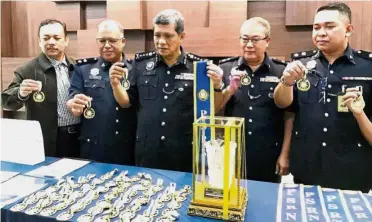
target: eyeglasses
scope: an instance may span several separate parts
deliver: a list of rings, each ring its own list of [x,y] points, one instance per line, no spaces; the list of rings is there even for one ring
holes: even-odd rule
[[[122,40],[123,39],[125,38],[118,38],[120,39],[112,38],[107,39],[103,38],[97,38],[96,41],[97,39],[97,43],[99,43],[101,45],[106,45],[107,41],[109,45],[114,45],[118,43],[118,41]]]
[[[239,38],[241,39],[244,44],[247,44],[250,40],[252,44],[256,44],[260,41],[267,39],[269,36],[267,36],[263,38],[258,37],[250,38],[240,36]]]

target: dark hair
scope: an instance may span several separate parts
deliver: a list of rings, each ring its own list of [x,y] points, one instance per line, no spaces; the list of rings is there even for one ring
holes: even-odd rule
[[[64,32],[66,38],[67,34],[67,30],[66,25],[64,22],[54,19],[45,19],[47,20],[43,20],[39,25],[38,31],[38,35],[40,38],[40,31],[41,27],[51,24],[57,24],[57,23],[62,25]]]
[[[178,33],[176,34],[181,34],[184,30],[184,19],[182,15],[179,11],[172,9],[167,9],[158,13],[153,20],[153,25],[162,25],[175,24],[175,31]]]
[[[325,5],[320,6],[317,10],[316,13],[327,10],[337,11],[344,16],[346,16],[349,20],[350,24],[352,20],[352,15],[350,7],[347,4],[339,2],[333,2]]]

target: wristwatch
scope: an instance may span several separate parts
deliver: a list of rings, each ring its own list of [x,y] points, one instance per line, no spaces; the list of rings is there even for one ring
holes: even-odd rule
[[[286,82],[285,78],[283,76],[280,78],[280,82],[286,86],[289,86],[290,87],[295,85],[296,81],[296,79],[292,84],[287,82]]]
[[[217,92],[222,92],[225,87],[225,85],[223,81],[220,88],[214,88],[214,91]]]

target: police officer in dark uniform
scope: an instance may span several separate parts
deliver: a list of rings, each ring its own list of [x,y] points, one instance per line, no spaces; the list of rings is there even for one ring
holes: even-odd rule
[[[288,118],[286,122],[286,135],[284,132],[284,110],[277,107],[274,102],[273,97],[274,90],[286,65],[284,61],[277,60],[269,57],[266,52],[270,39],[270,25],[268,21],[259,17],[254,17],[244,22],[240,31],[240,43],[242,51],[242,56],[234,57],[226,59],[220,61],[220,66],[223,71],[225,80],[228,86],[224,92],[225,115],[235,117],[245,117],[246,172],[248,179],[272,182],[279,182],[280,176],[288,174],[289,161],[288,159],[293,118]]]
[[[354,29],[351,23],[351,10],[345,3],[330,3],[319,8],[314,19],[313,32],[313,41],[319,50],[291,54],[295,61],[287,65],[280,83],[275,91],[275,101],[280,108],[289,106],[296,110],[296,117],[294,125],[291,158],[291,170],[297,183],[315,184],[327,187],[344,189],[368,191],[372,183],[372,149],[370,145],[372,141],[372,125],[369,119],[372,115],[372,54],[364,51],[356,51],[348,44],[348,39]]]
[[[201,60],[198,56],[185,52],[181,46],[181,43],[184,37],[184,21],[181,13],[175,10],[164,10],[157,15],[154,20],[154,40],[157,51],[153,52],[136,54],[133,64],[133,68],[129,74],[131,81],[130,89],[127,91],[122,87],[118,88],[115,92],[116,99],[124,108],[132,105],[138,105],[138,125],[135,156],[136,156],[136,166],[184,171],[192,171],[192,125],[194,120],[193,97],[193,62]],[[214,71],[209,74],[217,87],[221,87],[222,79],[222,75],[217,65],[213,66]],[[116,78],[121,76],[121,72],[112,74],[112,78]]]
[[[131,165],[134,164],[134,148],[136,125],[136,113],[135,106],[125,110],[119,106],[114,98],[112,84],[110,84],[109,72],[114,63],[122,69],[131,69],[130,60],[126,60],[123,50],[125,43],[123,28],[118,22],[111,20],[104,20],[98,27],[97,38],[97,42],[101,56],[97,58],[93,58],[78,60],[70,89],[70,99],[67,104],[73,114],[78,116],[83,115],[80,139],[81,143],[81,157],[102,162]],[[123,84],[125,84],[126,77],[122,75]]]

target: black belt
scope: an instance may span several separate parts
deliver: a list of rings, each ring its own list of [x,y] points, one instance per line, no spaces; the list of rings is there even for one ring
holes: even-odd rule
[[[77,133],[79,129],[80,124],[79,126],[79,124],[75,124],[75,125],[66,126],[58,127],[59,131],[62,132],[67,132],[71,134]]]

